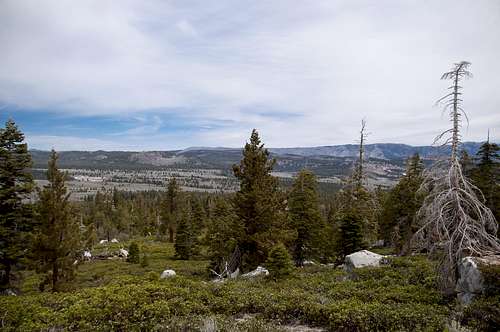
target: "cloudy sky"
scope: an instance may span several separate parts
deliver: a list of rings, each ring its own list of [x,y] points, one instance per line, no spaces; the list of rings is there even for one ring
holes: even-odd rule
[[[211,1],[121,0],[0,0],[0,121],[12,117],[25,133],[31,148],[67,150],[161,150],[200,146],[242,146],[254,127],[259,130],[267,146],[276,147],[331,145],[355,142],[361,118],[366,118],[370,142],[393,142],[423,145],[432,143],[434,136],[450,124],[433,102],[447,91],[448,83],[439,79],[456,61],[469,60],[474,77],[464,83],[464,105],[470,119],[469,127],[464,127],[464,140],[483,141],[489,127],[495,140],[500,136],[500,2],[496,0],[325,0],[225,0]]]

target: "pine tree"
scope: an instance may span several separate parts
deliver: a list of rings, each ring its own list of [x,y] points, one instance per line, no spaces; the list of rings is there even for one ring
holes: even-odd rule
[[[194,198],[192,198],[190,203],[191,209],[192,220],[193,230],[196,236],[196,237],[200,236],[202,231],[205,226],[206,220],[206,214],[203,207],[201,203],[198,199]]]
[[[339,207],[337,211],[337,219],[349,214],[354,214],[361,220],[361,230],[364,242],[371,243],[377,240],[378,230],[378,217],[380,213],[380,206],[377,195],[365,187],[364,146],[367,137],[366,130],[366,123],[363,119],[360,132],[359,157],[351,174],[347,180],[343,188],[335,195],[335,199]]]
[[[31,219],[32,215],[31,210],[26,204],[23,204],[23,199],[28,198],[33,189],[33,180],[29,170],[32,164],[27,145],[24,141],[24,136],[12,120],[8,120],[4,128],[0,129],[0,266],[2,270],[0,281],[0,288],[4,288],[9,287],[10,283],[12,267],[23,257],[27,242],[27,233],[32,229]]]
[[[37,217],[39,225],[36,231],[36,236],[34,246],[34,255],[38,263],[38,270],[42,272],[49,272],[49,278],[53,291],[57,291],[61,279],[68,280],[72,276],[73,270],[73,263],[80,248],[80,233],[78,221],[73,212],[69,200],[70,195],[67,191],[65,183],[66,179],[66,174],[58,170],[57,165],[57,153],[52,149],[49,162],[47,176],[48,182],[39,193],[39,201],[37,205]]]
[[[272,245],[286,238],[287,234],[284,230],[283,204],[284,200],[278,188],[278,180],[270,174],[275,163],[275,159],[269,159],[269,153],[261,142],[257,132],[254,128],[250,138],[250,142],[245,145],[240,165],[233,165],[234,174],[240,182],[240,189],[236,194],[234,200],[235,211],[238,217],[244,225],[245,235],[238,243],[242,256],[243,269],[253,269],[267,259],[267,253]]]
[[[293,257],[296,265],[301,267],[305,258],[320,258],[321,252],[322,231],[325,226],[320,213],[316,179],[313,173],[307,170],[302,170],[295,180],[289,195],[288,204],[290,223],[297,233],[297,237],[294,243]]]
[[[138,264],[140,261],[140,250],[138,245],[136,242],[132,242],[129,246],[128,251],[127,262]]]
[[[174,242],[174,238],[177,226],[177,222],[179,218],[181,207],[180,201],[181,199],[181,191],[177,182],[175,178],[172,178],[169,182],[167,187],[167,191],[162,205],[162,217],[164,225],[162,228],[168,230],[169,236],[169,242]]]
[[[214,206],[212,214],[207,228],[206,241],[208,248],[208,253],[210,261],[210,269],[220,274],[225,268],[225,262],[229,263],[230,257],[235,250],[239,241],[244,235],[244,226],[236,216],[230,204],[222,197],[217,197]]]
[[[265,266],[269,270],[270,274],[274,279],[278,279],[288,275],[293,271],[293,264],[289,253],[287,249],[284,244],[280,242],[276,245],[272,247],[269,253]]]
[[[340,221],[340,228],[338,244],[339,248],[338,252],[341,258],[345,257],[345,256],[362,249],[365,247],[363,240],[362,229],[362,220],[359,216],[354,213],[350,213],[343,216]]]
[[[478,162],[477,167],[470,172],[474,184],[479,188],[483,195],[485,200],[485,204],[492,212],[497,222],[500,222],[500,153],[499,155],[500,148],[496,143],[490,143],[489,139],[484,143],[483,143],[477,153],[477,158]]]
[[[423,172],[424,168],[421,160],[418,154],[408,159],[406,173],[400,180],[396,186],[390,191],[389,196],[385,201],[383,212],[383,223],[381,228],[382,236],[386,243],[392,243],[400,254],[407,254],[410,248],[410,241],[413,235],[417,231],[416,224],[416,215],[423,202],[423,194],[418,191],[423,181]]]
[[[84,247],[87,249],[92,249],[94,245],[97,241],[97,236],[94,223],[91,223],[86,226],[85,231],[83,234],[82,242],[84,243]]]
[[[461,150],[460,155],[460,163],[462,170],[463,174],[468,177],[470,177],[471,173],[474,168],[474,163],[468,152],[465,150]]]
[[[144,268],[149,266],[149,256],[147,254],[143,254],[141,259],[140,262],[141,267],[143,267]]]
[[[174,247],[175,249],[175,256],[180,259],[184,260],[188,260],[192,256],[194,249],[195,239],[191,222],[190,218],[188,213],[183,213],[178,224]]]
[[[97,231],[97,235],[110,241],[116,233],[116,227],[113,221],[113,204],[112,197],[103,187],[101,192],[99,189],[94,197],[94,202],[95,208],[93,217],[96,225]]]

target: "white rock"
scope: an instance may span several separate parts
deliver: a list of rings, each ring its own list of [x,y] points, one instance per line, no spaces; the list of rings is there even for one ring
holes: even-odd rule
[[[103,240],[105,239],[101,240],[100,239],[99,244],[104,244],[108,242],[108,240]]]
[[[485,287],[484,283],[484,279],[478,265],[500,265],[500,256],[487,256],[482,258],[476,257],[464,257],[458,267],[458,280],[455,289],[459,302],[465,305],[469,304],[474,297],[482,293]]]
[[[371,252],[367,250],[362,250],[357,252],[356,252],[346,256],[344,263],[344,270],[349,272],[356,268],[369,267],[376,267],[380,266],[381,261],[384,257],[384,256]]]
[[[119,255],[120,257],[124,257],[127,258],[129,253],[128,252],[126,249],[119,249]]]
[[[118,243],[119,241],[115,238],[114,238],[109,242],[114,243]]]
[[[174,270],[168,269],[162,272],[160,277],[161,279],[165,279],[169,278],[174,277],[176,276],[176,272]]]
[[[4,292],[5,295],[10,296],[17,296],[17,294],[11,289],[6,289]]]
[[[314,261],[310,260],[304,260],[303,263],[304,266],[311,265],[316,265],[316,263]]]
[[[253,278],[255,277],[264,275],[265,276],[269,275],[269,272],[266,268],[259,266],[254,270],[245,274],[241,275],[242,278]]]
[[[91,252],[89,251],[84,251],[83,255],[84,259],[90,260],[92,257]]]

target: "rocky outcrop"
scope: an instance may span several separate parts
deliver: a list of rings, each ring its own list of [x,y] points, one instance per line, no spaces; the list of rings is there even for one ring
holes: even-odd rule
[[[495,256],[477,257],[464,257],[458,267],[458,278],[455,290],[457,294],[458,301],[464,305],[468,305],[472,300],[475,297],[483,292],[486,286],[480,268],[481,265],[500,265],[500,255]]]
[[[384,256],[371,252],[367,250],[363,250],[356,252],[346,256],[344,263],[344,270],[351,272],[356,268],[369,267],[376,267],[380,266],[383,262]]]

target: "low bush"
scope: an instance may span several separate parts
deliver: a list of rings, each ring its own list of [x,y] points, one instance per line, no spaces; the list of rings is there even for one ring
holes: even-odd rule
[[[0,316],[5,331],[22,331],[60,329],[79,331],[86,330],[107,330],[111,331],[130,330],[197,330],[214,323],[221,331],[255,330],[280,331],[283,324],[293,324],[297,322],[336,331],[442,331],[449,311],[439,293],[427,280],[432,279],[432,267],[427,260],[418,258],[411,258],[406,262],[396,260],[394,266],[375,269],[361,269],[357,280],[345,280],[345,272],[329,267],[300,269],[286,279],[278,281],[270,279],[248,280],[230,280],[221,284],[202,281],[192,277],[179,276],[173,279],[159,280],[157,271],[153,280],[151,272],[145,275],[125,276],[111,280],[106,286],[82,289],[69,293],[42,293],[13,297],[0,297]],[[254,317],[242,322],[235,318],[244,316]]]

